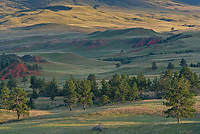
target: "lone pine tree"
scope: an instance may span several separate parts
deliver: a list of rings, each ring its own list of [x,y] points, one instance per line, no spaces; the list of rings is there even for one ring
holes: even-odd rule
[[[18,120],[20,119],[20,115],[26,116],[24,115],[29,115],[29,110],[31,109],[27,106],[27,102],[28,100],[26,92],[20,88],[16,87],[14,88],[13,88],[10,98],[10,102],[9,106],[11,109],[12,110],[17,112]]]
[[[195,103],[194,98],[194,94],[189,91],[189,87],[190,85],[188,81],[182,76],[179,78],[174,78],[172,81],[172,85],[169,92],[166,96],[166,98],[167,102],[164,102],[164,105],[168,106],[166,107],[171,107],[167,110],[163,112],[168,115],[166,116],[169,117],[177,118],[177,123],[180,123],[180,119],[182,118],[186,118],[194,116],[195,113],[194,112],[196,111],[193,106],[194,106]]]

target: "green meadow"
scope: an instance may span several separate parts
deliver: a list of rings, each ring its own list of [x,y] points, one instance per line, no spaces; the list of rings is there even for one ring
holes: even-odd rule
[[[132,133],[153,133],[157,134],[162,133],[168,134],[175,133],[191,133],[198,134],[200,130],[199,126],[200,124],[200,120],[199,116],[200,112],[199,105],[200,100],[197,96],[197,112],[196,116],[189,119],[181,119],[181,123],[179,124],[176,123],[176,119],[170,118],[165,118],[162,112],[166,107],[162,104],[164,100],[148,100],[131,102],[127,103],[109,104],[105,106],[101,107],[92,106],[85,109],[87,110],[82,110],[82,106],[78,105],[70,112],[68,106],[61,106],[63,98],[57,97],[53,105],[51,107],[49,98],[44,98],[40,97],[35,103],[37,109],[42,109],[46,104],[50,110],[34,110],[30,112],[30,117],[24,118],[19,121],[15,121],[17,120],[16,113],[10,112],[6,112],[1,109],[1,120],[8,123],[1,124],[0,127],[1,133],[10,134],[30,134],[35,133],[46,134],[50,133],[52,134],[71,133],[75,133],[77,134],[82,133],[84,134],[89,133],[93,134],[102,133],[108,134],[113,133],[118,133],[116,134],[125,133],[127,134]],[[95,130],[91,130],[96,126],[100,124],[103,126],[103,131]],[[8,118],[4,118],[7,116]]]

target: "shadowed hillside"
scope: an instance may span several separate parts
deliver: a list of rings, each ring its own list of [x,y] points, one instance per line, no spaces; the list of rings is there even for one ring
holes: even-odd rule
[[[69,1],[61,0],[25,0],[27,1],[21,0],[2,0],[1,3],[3,9],[1,10],[16,10],[31,9],[35,9],[43,7],[59,5],[79,5],[83,6],[84,5],[88,5],[94,7],[95,9],[102,6],[110,6],[112,7],[117,6],[123,8],[129,8],[137,6],[138,7],[143,7],[147,8],[160,7],[177,5],[181,6],[180,2],[194,5],[198,4],[199,2],[195,0],[160,0],[162,1],[156,0],[89,0],[91,1],[85,0],[67,0]]]

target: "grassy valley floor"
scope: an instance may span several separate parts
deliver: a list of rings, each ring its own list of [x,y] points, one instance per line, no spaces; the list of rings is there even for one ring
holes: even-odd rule
[[[46,104],[46,108],[51,110],[35,110],[31,111],[30,117],[21,119],[20,121],[8,121],[12,120],[1,116],[1,120],[4,118],[5,123],[0,125],[0,130],[2,134],[36,134],[34,133],[43,134],[64,134],[68,133],[79,134],[96,134],[100,133],[109,134],[122,134],[120,133],[128,134],[132,133],[141,134],[149,134],[147,133],[160,134],[160,133],[169,134],[175,133],[182,134],[198,134],[200,131],[199,124],[200,126],[200,104],[199,106],[200,98],[197,96],[197,102],[196,106],[197,112],[196,116],[189,119],[182,119],[180,124],[176,124],[176,119],[170,118],[165,118],[161,111],[167,108],[161,103],[166,100],[149,100],[139,101],[127,103],[110,105],[99,107],[94,106],[86,108],[86,110],[82,110],[82,106],[78,105],[70,112],[68,107],[62,106],[63,102],[62,103],[63,98],[58,98],[57,96],[55,103],[51,107],[49,98],[39,98],[36,102],[36,108],[41,109]],[[100,124],[103,126],[103,131],[96,130],[92,130],[92,128]],[[10,112],[6,112],[11,115],[12,119],[15,119],[17,118],[15,113]],[[5,112],[1,110],[1,114],[5,114]]]

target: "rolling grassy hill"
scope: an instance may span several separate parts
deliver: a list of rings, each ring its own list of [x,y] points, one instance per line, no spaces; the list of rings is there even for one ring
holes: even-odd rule
[[[98,30],[102,31],[108,29],[123,29],[137,27],[141,27],[146,28],[153,29],[157,31],[169,31],[173,26],[177,30],[186,30],[189,28],[193,30],[195,29],[199,29],[199,16],[200,6],[193,6],[185,4],[173,2],[169,0],[156,1],[142,0],[133,1],[125,0],[110,1],[105,0],[97,1],[92,0],[88,1],[83,0],[73,1],[74,0],[66,1],[61,0],[55,1],[51,0],[33,1],[28,0],[26,1],[17,0],[13,1],[7,1],[3,0],[5,1],[1,1],[2,8],[0,10],[2,10],[0,20],[1,27],[0,28],[2,30],[9,30],[13,31],[22,30],[34,30],[38,31],[51,30],[57,31],[55,30],[80,31],[89,32]]]
[[[91,7],[97,8],[103,6],[108,6],[112,7],[113,6],[117,6],[123,8],[129,8],[137,6],[142,7],[149,7],[147,8],[157,7],[172,6],[177,5],[179,6],[184,5],[180,3],[194,4],[192,5],[197,4],[200,2],[193,0],[159,0],[161,1],[157,0],[88,0],[67,0],[69,1],[61,0],[25,0],[27,1],[21,0],[2,0],[1,3],[1,10],[9,10],[13,9],[17,10],[28,9],[35,9],[43,7],[58,5],[82,5],[80,6],[86,5],[93,6]]]
[[[152,30],[140,28],[130,28],[132,29],[98,31],[89,34],[81,33],[44,33],[38,36],[34,35],[12,36],[16,38],[5,40],[2,39],[0,48],[2,53],[15,53],[18,55],[23,55],[27,54],[38,55],[50,62],[39,65],[43,67],[43,71],[39,77],[43,78],[44,76],[47,80],[51,80],[54,75],[61,83],[68,79],[71,74],[75,75],[76,78],[86,78],[90,73],[94,73],[99,78],[107,78],[116,73],[130,75],[137,75],[140,71],[151,78],[159,74],[166,69],[169,62],[171,62],[175,65],[175,69],[172,71],[179,71],[180,68],[179,63],[182,58],[186,59],[188,66],[192,63],[197,64],[200,53],[200,46],[197,44],[200,40],[200,36],[199,32],[171,33],[158,33]],[[154,60],[159,68],[157,71],[151,70],[151,65]],[[116,68],[116,64],[122,62],[124,60],[128,60],[129,64],[123,64],[120,68]],[[191,70],[197,72],[195,73],[200,74],[199,68],[192,67]]]
[[[192,118],[188,119],[183,119],[180,124],[176,124],[176,119],[170,118],[165,118],[161,111],[167,108],[162,104],[164,100],[146,100],[144,101],[139,101],[127,103],[111,105],[100,107],[89,107],[84,110],[83,111],[81,106],[76,106],[73,111],[69,112],[67,107],[63,106],[49,110],[32,110],[30,116],[30,117],[22,119],[21,121],[13,121],[6,123],[0,125],[1,133],[11,134],[16,133],[30,134],[34,133],[43,134],[55,133],[59,134],[64,133],[69,133],[77,134],[81,133],[86,134],[103,133],[116,134],[120,134],[122,133],[127,134],[134,133],[138,134],[142,133],[145,134],[152,133],[156,134],[163,133],[167,134],[176,133],[191,133],[198,134],[200,130],[199,126],[200,122],[199,113],[200,111],[198,107],[196,116]],[[3,110],[1,110],[0,122],[5,122],[9,119],[16,119],[15,114],[11,111],[7,112]],[[43,108],[50,103],[49,98],[42,98],[42,97],[36,100],[36,107]],[[63,98],[57,97],[55,102],[54,107],[58,106],[63,103]],[[92,130],[92,128],[102,123],[104,130],[101,132],[98,130]],[[199,103],[199,96],[197,100]]]

